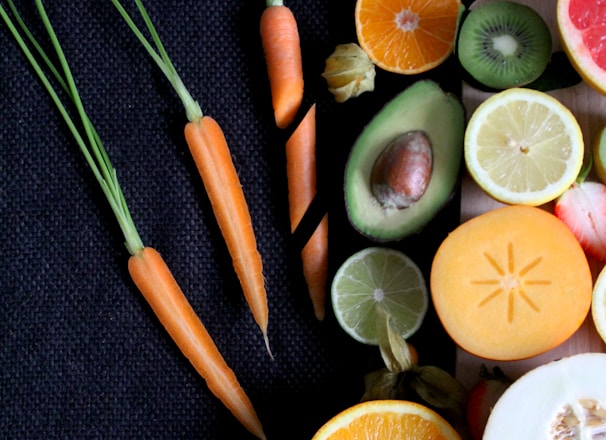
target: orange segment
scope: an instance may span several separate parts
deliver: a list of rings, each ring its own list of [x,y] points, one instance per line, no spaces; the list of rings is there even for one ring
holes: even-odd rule
[[[496,360],[508,361],[528,358],[550,350],[565,341],[581,326],[590,310],[593,283],[589,264],[581,247],[568,228],[552,214],[540,208],[519,205],[503,207],[480,215],[464,223],[450,233],[440,246],[434,258],[430,276],[430,288],[434,306],[445,329],[460,347],[476,356]]]
[[[420,404],[402,400],[374,400],[360,403],[346,409],[329,420],[314,436],[312,440],[342,440],[365,439],[414,440],[422,439],[429,440],[460,440],[460,437],[448,422],[432,410]]]
[[[376,65],[388,71],[405,74],[414,74],[424,72],[442,63],[452,52],[458,17],[462,6],[460,0],[357,0],[355,12],[356,29],[359,43]]]

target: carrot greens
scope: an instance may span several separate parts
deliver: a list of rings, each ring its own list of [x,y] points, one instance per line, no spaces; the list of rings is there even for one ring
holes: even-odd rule
[[[199,105],[191,96],[185,87],[167,53],[155,27],[141,0],[135,0],[138,9],[151,36],[153,44],[146,38],[125,9],[118,0],[112,0],[123,19],[170,82],[179,96],[185,108],[188,120],[184,130],[185,139],[204,185],[216,219],[231,257],[234,268],[241,284],[244,296],[251,310],[254,319],[261,330],[268,353],[272,356],[268,336],[268,308],[262,259],[258,250],[250,213],[240,180],[222,129],[216,120],[209,116],[203,115]]]
[[[33,43],[38,53],[43,54],[44,52],[28,30],[24,39],[19,30],[4,8],[0,4],[0,15],[52,99],[77,143],[110,205],[125,238],[125,244],[129,252],[133,255],[140,252],[144,246],[132,218],[119,183],[116,171],[112,165],[104,146],[85,110],[73,77],[62,48],[55,33],[41,0],[36,0],[36,5],[44,25],[58,58],[63,73],[54,67],[49,58],[45,54],[43,58],[60,84],[65,89],[76,109],[83,128],[79,128],[67,109],[25,40],[26,38]],[[8,0],[9,7],[14,14],[17,22],[22,29],[27,29],[18,13],[12,0]]]
[[[31,33],[19,15],[12,0],[7,0],[13,19],[1,4],[0,16],[42,83],[65,121],[107,199],[123,233],[129,253],[128,269],[133,281],[152,309],[154,313],[183,354],[187,357],[196,370],[205,380],[209,389],[251,433],[260,439],[266,438],[261,424],[249,398],[239,383],[233,371],[227,364],[205,327],[191,306],[161,255],[152,247],[144,246],[132,218],[114,168],[99,136],[86,112],[65,55],[44,8],[41,0],[36,0],[36,6],[59,62],[60,68],[55,67]],[[74,106],[80,122],[73,119],[54,86],[42,67],[34,52],[40,57]],[[196,105],[193,100],[186,105],[195,112]],[[180,82],[176,73],[172,80]],[[170,63],[166,69],[174,69]]]
[[[141,0],[135,0],[138,9],[152,38],[153,44],[146,38],[121,3],[117,0],[112,0],[112,2],[128,26],[139,41],[170,82],[181,101],[185,109],[188,121],[199,120],[203,115],[202,111],[197,101],[191,95],[184,84],[170,58],[148,13]]]

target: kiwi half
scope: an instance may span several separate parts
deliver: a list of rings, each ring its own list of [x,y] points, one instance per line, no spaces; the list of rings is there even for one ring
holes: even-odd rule
[[[471,10],[461,25],[457,48],[458,58],[463,68],[477,81],[485,86],[497,89],[503,89],[525,85],[537,79],[546,68],[551,56],[552,46],[550,30],[541,16],[531,7],[510,1],[498,0],[480,5]]]

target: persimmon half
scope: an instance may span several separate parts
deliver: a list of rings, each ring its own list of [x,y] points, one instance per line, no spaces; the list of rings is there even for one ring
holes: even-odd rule
[[[592,292],[592,275],[588,261],[579,243],[567,227],[551,213],[536,207],[511,205],[489,211],[463,223],[450,233],[439,247],[432,264],[430,279],[431,296],[437,313],[446,331],[461,348],[477,356],[488,359],[505,361],[529,358],[545,352],[564,342],[581,326],[590,309]]]

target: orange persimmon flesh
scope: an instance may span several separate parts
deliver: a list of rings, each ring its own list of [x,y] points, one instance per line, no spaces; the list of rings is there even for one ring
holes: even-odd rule
[[[446,331],[461,348],[474,355],[488,359],[504,361],[524,359],[546,352],[567,340],[582,324],[590,310],[592,286],[592,274],[586,257],[579,243],[566,226],[551,213],[536,207],[511,205],[487,212],[462,224],[449,234],[440,246],[433,260],[430,277],[431,295],[438,315]]]

